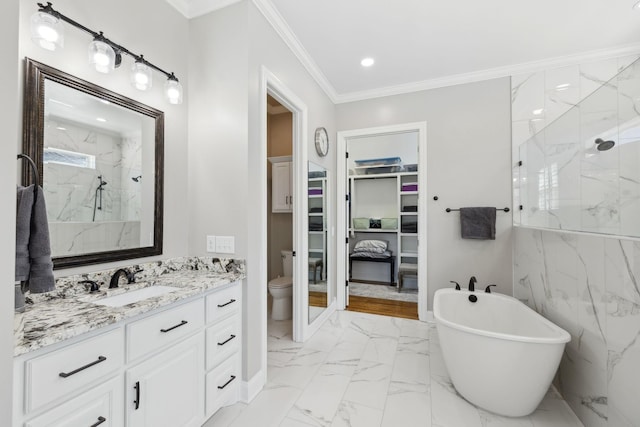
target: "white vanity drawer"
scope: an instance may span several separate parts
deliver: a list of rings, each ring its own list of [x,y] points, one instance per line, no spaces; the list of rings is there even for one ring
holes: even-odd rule
[[[233,312],[240,310],[241,306],[241,287],[238,283],[233,286],[228,288],[214,293],[206,297],[207,324],[213,322]]]
[[[239,316],[235,315],[218,323],[206,329],[206,366],[207,370],[211,369],[227,358],[232,354],[238,351],[240,344],[241,336],[240,338],[241,326]]]
[[[170,309],[127,325],[127,360],[130,361],[135,359],[180,339],[196,331],[204,325],[204,303],[202,299],[198,300]]]
[[[91,426],[110,427],[120,427],[124,425],[123,408],[123,385],[122,376],[119,376],[59,406],[25,423],[25,427],[87,427]]]
[[[239,356],[234,356],[229,359],[213,370],[206,375],[206,416],[209,417],[220,408],[237,402],[240,380],[241,382],[239,363]]]
[[[124,362],[124,336],[122,327],[30,360],[25,362],[25,412],[30,412],[63,396],[80,390],[89,384],[123,366]]]

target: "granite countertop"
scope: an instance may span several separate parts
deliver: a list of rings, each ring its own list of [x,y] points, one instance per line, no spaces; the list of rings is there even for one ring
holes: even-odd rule
[[[180,258],[128,267],[133,271],[139,271],[134,284],[121,284],[119,288],[108,289],[108,279],[113,274],[113,270],[66,277],[56,280],[56,291],[45,294],[27,296],[25,313],[16,313],[16,323],[22,326],[14,330],[15,338],[14,357],[115,323],[153,310],[190,297],[196,296],[246,277],[243,261],[199,258]],[[175,286],[178,290],[119,307],[97,305],[91,302],[106,297],[117,295],[156,285]],[[90,294],[82,284],[77,283],[83,280],[94,280],[102,285],[100,291]]]

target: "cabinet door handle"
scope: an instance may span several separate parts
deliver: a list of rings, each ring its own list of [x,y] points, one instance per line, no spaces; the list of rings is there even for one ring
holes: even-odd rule
[[[106,420],[107,419],[99,415],[98,420],[98,421],[90,426],[91,427],[96,427],[105,422]]]
[[[189,322],[185,320],[184,320],[180,323],[174,326],[167,329],[161,329],[160,331],[163,333],[165,333],[182,326],[187,324]]]
[[[232,375],[231,375],[230,379],[223,385],[222,386],[218,386],[218,389],[223,389],[227,386],[234,380],[235,380],[236,376]]]
[[[95,365],[102,362],[107,360],[107,358],[103,356],[99,356],[97,360],[81,367],[72,371],[67,373],[65,372],[61,372],[60,371],[59,376],[63,378],[66,378],[86,369]]]
[[[133,408],[136,410],[138,410],[140,403],[140,392],[141,390],[140,383],[141,382],[137,381],[134,386],[134,388],[136,391],[136,396],[134,402],[135,407]]]
[[[233,303],[237,301],[235,299],[231,299],[231,300],[224,304],[218,304],[217,307],[221,308]]]
[[[229,338],[226,340],[220,343],[219,341],[217,344],[218,346],[222,346],[224,345],[233,339],[236,338],[236,335],[231,334]]]

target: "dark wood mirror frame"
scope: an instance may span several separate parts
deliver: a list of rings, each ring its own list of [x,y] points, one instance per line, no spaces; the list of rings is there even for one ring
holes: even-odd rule
[[[61,84],[73,89],[86,93],[147,116],[155,120],[155,182],[153,246],[127,249],[88,253],[81,255],[53,257],[54,269],[58,269],[152,256],[162,254],[163,242],[163,186],[164,164],[164,113],[141,103],[31,59],[25,57],[25,70],[23,126],[23,153],[31,157],[38,167],[38,184],[43,186],[44,116],[44,101],[45,79]],[[34,182],[29,168],[22,167],[22,183],[26,186]]]

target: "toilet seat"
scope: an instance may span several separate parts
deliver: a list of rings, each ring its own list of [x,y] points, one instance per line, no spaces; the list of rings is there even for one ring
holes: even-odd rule
[[[293,282],[292,277],[285,276],[283,277],[279,277],[275,278],[268,282],[268,286],[272,288],[282,288],[291,287]]]

